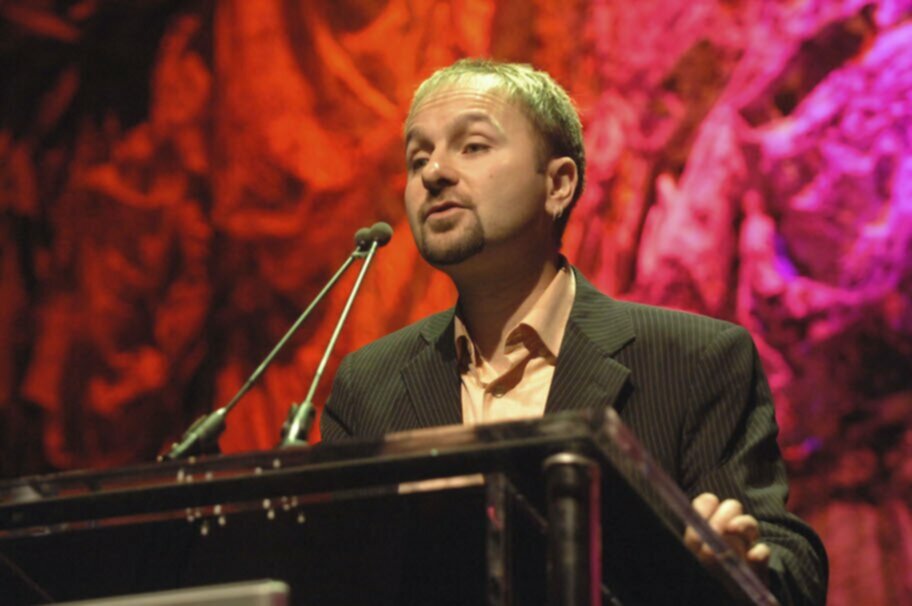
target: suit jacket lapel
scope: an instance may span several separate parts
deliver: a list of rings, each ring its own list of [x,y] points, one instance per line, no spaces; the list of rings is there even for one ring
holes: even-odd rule
[[[600,293],[574,268],[577,293],[561,346],[545,410],[546,414],[564,411],[614,406],[619,409],[625,399],[630,369],[611,357],[635,339],[631,320],[621,305]]]
[[[559,354],[545,409],[546,414],[564,411],[622,405],[630,372],[628,368],[611,357],[634,340],[632,322],[623,307],[597,290],[574,268],[577,292]],[[461,386],[457,365],[453,332],[455,308],[429,318],[421,333],[427,345],[400,371],[420,427],[462,423]]]
[[[455,309],[432,316],[420,332],[428,344],[402,369],[401,374],[420,427],[457,424],[462,423],[461,386],[456,359],[453,323]]]

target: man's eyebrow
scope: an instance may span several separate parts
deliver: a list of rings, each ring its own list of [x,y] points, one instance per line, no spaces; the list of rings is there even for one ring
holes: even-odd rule
[[[415,127],[411,127],[406,131],[405,142],[405,147],[407,148],[413,139],[427,139],[426,135],[423,132],[420,128]]]
[[[503,130],[499,123],[487,112],[479,110],[473,110],[461,114],[449,125],[447,130],[452,133],[464,130],[472,124],[480,122],[488,124],[495,128],[499,134],[503,134]],[[427,137],[421,129],[413,126],[407,129],[405,140],[406,149],[413,139],[427,139]]]

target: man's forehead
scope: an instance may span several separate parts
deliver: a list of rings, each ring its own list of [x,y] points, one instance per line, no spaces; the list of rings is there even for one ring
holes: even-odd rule
[[[460,130],[476,123],[485,123],[489,124],[499,132],[503,132],[504,129],[498,117],[487,110],[476,108],[468,107],[463,110],[454,113],[446,122],[443,126],[449,130]],[[419,121],[408,124],[405,134],[405,141],[407,145],[410,140],[425,138],[429,136],[425,126]]]
[[[468,122],[489,121],[500,128],[499,120],[508,112],[521,111],[513,97],[505,90],[498,79],[474,79],[443,85],[428,93],[413,106],[406,121],[404,131],[406,143],[417,133],[421,131],[421,122],[429,116],[439,117],[442,112],[449,119]]]

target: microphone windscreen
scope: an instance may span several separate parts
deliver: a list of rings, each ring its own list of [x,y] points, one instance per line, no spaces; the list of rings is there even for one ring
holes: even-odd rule
[[[376,222],[370,229],[370,237],[372,241],[376,241],[380,247],[389,242],[393,234],[393,230],[391,226],[384,222]]]
[[[368,247],[372,240],[372,236],[371,229],[364,227],[362,227],[355,232],[354,239],[357,247],[362,249]]]

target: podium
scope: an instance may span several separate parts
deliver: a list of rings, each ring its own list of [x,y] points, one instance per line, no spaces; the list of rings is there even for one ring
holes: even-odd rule
[[[649,457],[612,409],[474,427],[452,426],[393,434],[379,439],[142,465],[129,468],[35,476],[0,483],[0,595],[2,604],[34,604],[112,596],[265,578],[286,582],[292,604],[488,604],[494,606],[541,604],[776,604],[772,594],[689,506],[689,500]],[[709,572],[684,548],[680,537],[690,524],[716,552],[719,565]]]

